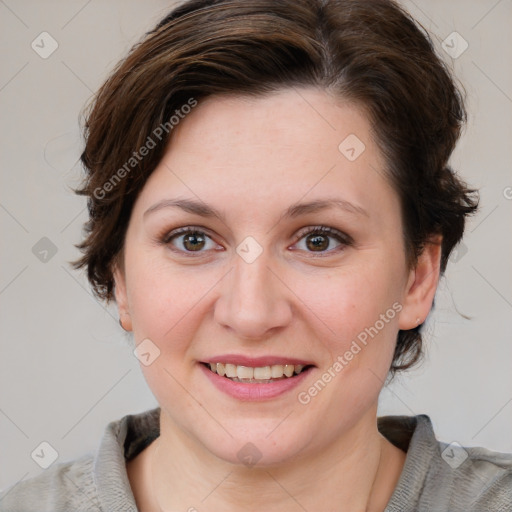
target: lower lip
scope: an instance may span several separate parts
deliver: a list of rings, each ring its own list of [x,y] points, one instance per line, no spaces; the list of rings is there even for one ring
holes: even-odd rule
[[[312,369],[311,367],[303,371],[298,375],[281,379],[268,383],[245,383],[232,381],[231,379],[221,376],[208,369],[205,365],[200,363],[199,365],[206,376],[219,390],[237,399],[245,401],[261,401],[277,397],[291,390],[299,385],[307,376]]]

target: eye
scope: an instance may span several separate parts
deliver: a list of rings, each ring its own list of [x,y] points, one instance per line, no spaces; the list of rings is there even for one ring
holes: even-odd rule
[[[324,226],[313,226],[301,231],[298,235],[299,239],[295,246],[299,249],[307,252],[326,253],[326,252],[330,253],[341,249],[352,244],[353,242],[350,236],[332,228]]]
[[[179,251],[190,253],[197,252],[195,253],[204,252],[219,247],[205,232],[193,227],[186,227],[177,229],[167,234],[162,241],[166,245],[170,244]]]
[[[351,237],[335,229],[324,226],[313,226],[303,229],[297,236],[298,240],[293,247],[309,253],[328,253],[337,252],[350,245],[354,242]],[[196,227],[190,226],[176,229],[164,235],[161,241],[164,245],[171,245],[174,250],[185,254],[204,253],[210,250],[216,250],[223,248],[215,243],[209,235],[203,230]]]

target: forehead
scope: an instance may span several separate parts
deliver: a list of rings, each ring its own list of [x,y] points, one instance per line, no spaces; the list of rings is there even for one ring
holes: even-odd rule
[[[341,155],[338,145],[350,134],[355,135],[368,146],[373,146],[370,134],[370,125],[361,109],[352,104],[338,102],[324,91],[309,88],[305,89],[292,88],[256,97],[242,96],[214,96],[206,98],[184,121],[179,124],[173,134],[170,151],[173,152],[173,146],[182,155],[188,151],[196,154],[199,144],[206,147],[217,157],[231,160],[233,156],[250,159],[254,154],[248,154],[246,150],[259,150],[269,157],[287,155],[294,160],[315,161],[328,158],[338,160]],[[286,162],[282,160],[282,167],[286,167]]]
[[[214,96],[206,98],[173,129],[171,141],[162,160],[149,179],[139,200],[146,206],[157,200],[166,199],[171,195],[194,197],[215,204],[224,209],[238,206],[244,211],[261,208],[283,207],[284,203],[295,203],[303,197],[309,201],[337,195],[355,204],[376,210],[394,206],[398,199],[383,173],[383,164],[380,152],[372,137],[370,124],[362,110],[353,105],[336,101],[325,92],[313,89],[288,89],[259,97],[236,96]]]

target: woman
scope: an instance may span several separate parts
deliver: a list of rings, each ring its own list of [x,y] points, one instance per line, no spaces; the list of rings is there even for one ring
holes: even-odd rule
[[[161,407],[109,424],[97,455],[57,466],[3,494],[0,510],[295,511],[512,510],[512,455],[439,444],[427,416],[377,418],[377,400],[387,376],[412,366],[421,356],[421,328],[432,306],[437,285],[452,250],[462,237],[466,216],[476,211],[477,198],[447,165],[466,116],[461,96],[428,39],[405,12],[389,0],[195,1],[177,7],[130,52],[100,89],[88,115],[83,163],[88,173],[80,193],[88,197],[90,217],[78,267],[85,267],[97,296],[117,303],[122,328],[133,333],[144,376]]]

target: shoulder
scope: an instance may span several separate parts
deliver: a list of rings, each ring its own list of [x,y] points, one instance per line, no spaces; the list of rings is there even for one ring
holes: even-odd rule
[[[26,480],[22,480],[6,489],[0,492],[0,512],[53,512],[84,511],[93,512],[101,510],[96,491],[93,475],[93,455],[87,455],[73,461],[56,464],[37,476]]]
[[[481,447],[463,447],[456,443],[449,443],[439,442],[440,459],[434,467],[437,467],[437,476],[435,480],[441,486],[449,490],[450,500],[454,507],[460,505],[460,497],[465,497],[465,510],[472,511],[512,511],[512,454],[495,452]]]
[[[111,422],[106,427],[100,443],[94,454],[87,454],[75,460],[52,465],[38,476],[19,482],[0,492],[0,512],[97,512],[109,510],[137,511],[126,468],[126,463],[137,455],[159,435],[159,416],[160,408],[156,408],[137,414],[132,414]]]
[[[410,510],[443,510],[471,512],[497,511],[512,512],[512,454],[500,453],[478,447],[465,447],[455,442],[449,443],[438,441],[435,436],[430,418],[424,414],[412,417],[398,416],[379,418],[379,428],[382,434],[397,446],[407,452],[406,460],[401,476],[386,512]]]

